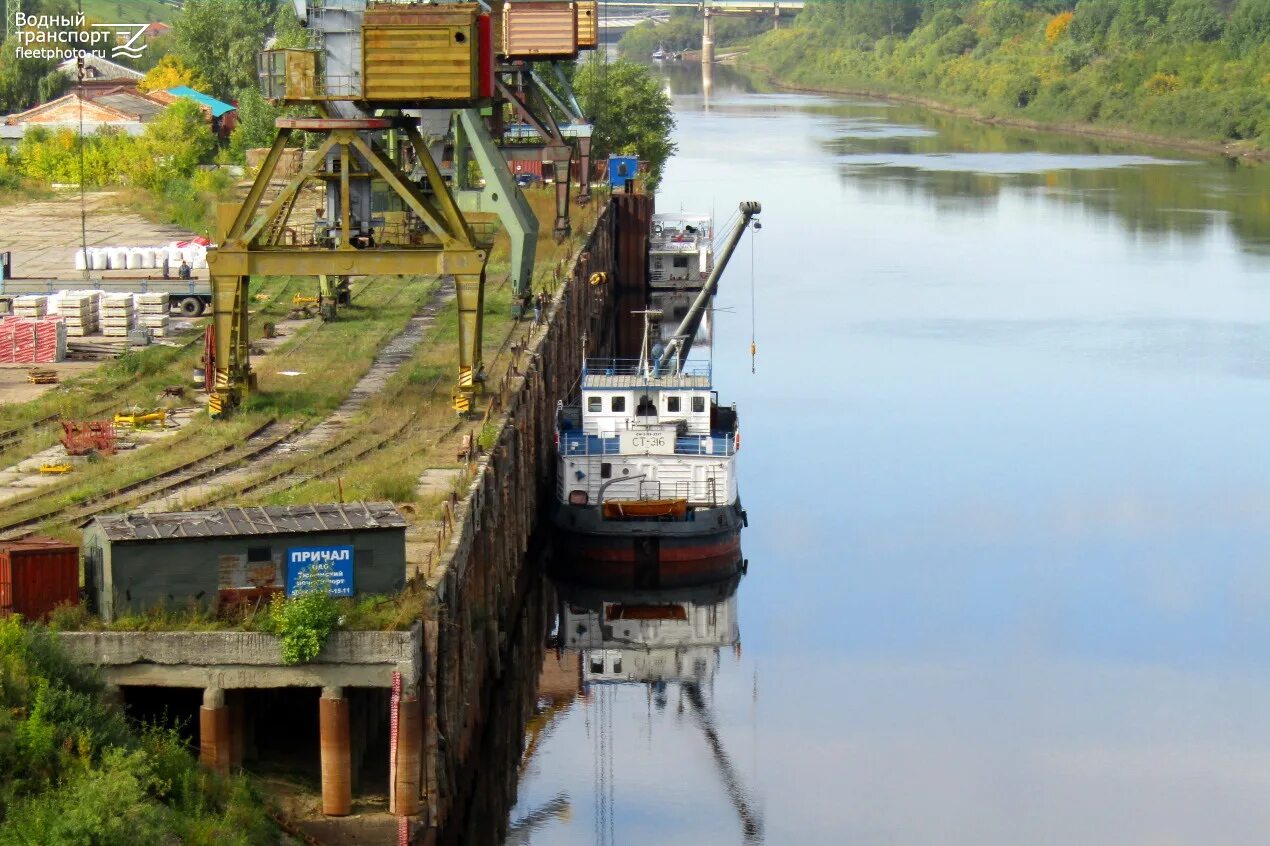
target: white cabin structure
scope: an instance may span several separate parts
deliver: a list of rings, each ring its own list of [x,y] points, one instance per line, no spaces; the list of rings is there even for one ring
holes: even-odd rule
[[[713,242],[713,225],[711,216],[680,213],[654,214],[651,225],[649,255],[649,279],[651,288],[655,290],[700,289],[714,267]]]
[[[646,362],[631,360],[588,360],[581,376],[580,406],[560,406],[557,425],[559,459],[558,492],[561,503],[578,506],[607,506],[605,516],[638,517],[641,513],[634,503],[678,503],[681,512],[732,505],[737,499],[735,456],[740,443],[735,408],[719,408],[712,386],[709,364],[690,364],[680,372],[658,373]],[[631,504],[630,513],[622,512],[623,503]]]

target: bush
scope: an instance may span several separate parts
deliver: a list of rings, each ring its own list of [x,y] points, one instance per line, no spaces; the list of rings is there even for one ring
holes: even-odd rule
[[[271,606],[268,630],[282,640],[282,657],[285,664],[306,663],[316,658],[340,620],[339,605],[324,586],[301,592],[290,598],[279,595],[275,596]]]

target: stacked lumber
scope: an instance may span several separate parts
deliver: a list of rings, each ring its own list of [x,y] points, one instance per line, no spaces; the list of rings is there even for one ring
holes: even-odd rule
[[[110,295],[101,298],[100,302],[99,323],[102,334],[108,337],[115,337],[126,338],[134,323],[133,318],[133,300],[130,294]]]
[[[137,305],[141,327],[151,330],[151,336],[157,338],[167,336],[169,328],[169,316],[170,306],[168,293],[145,293],[137,296]]]
[[[27,318],[13,316],[0,319],[0,364],[23,364],[52,363],[64,360],[67,348],[66,327],[58,317]]]

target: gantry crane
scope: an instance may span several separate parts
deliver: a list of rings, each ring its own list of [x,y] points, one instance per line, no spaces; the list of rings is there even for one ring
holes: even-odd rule
[[[512,288],[517,297],[527,296],[531,282],[538,222],[517,187],[481,111],[497,112],[496,59],[515,30],[514,16],[504,11],[501,27],[487,4],[455,2],[367,2],[363,0],[295,0],[301,20],[315,36],[312,47],[266,50],[257,58],[261,87],[266,98],[277,104],[308,107],[316,116],[279,118],[275,139],[242,205],[223,205],[218,218],[218,247],[208,252],[214,315],[214,381],[209,382],[209,410],[216,417],[239,405],[254,387],[248,349],[247,290],[251,275],[317,276],[328,304],[337,292],[330,280],[358,275],[452,275],[456,282],[459,317],[459,349],[455,409],[466,412],[483,379],[481,349],[485,270],[493,234],[469,223],[463,210],[496,213],[511,238]],[[274,199],[264,202],[289,140],[299,131],[321,140]],[[454,140],[456,163],[475,159],[487,183],[480,188],[466,184],[465,168],[458,168],[453,188],[432,153],[439,138]],[[311,179],[326,183],[325,205],[310,223],[291,220],[299,190]],[[577,2],[557,0],[527,6],[569,8],[576,40]],[[427,138],[420,127],[437,127]]]

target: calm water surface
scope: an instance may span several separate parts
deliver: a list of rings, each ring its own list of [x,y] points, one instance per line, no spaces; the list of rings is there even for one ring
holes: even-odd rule
[[[751,520],[742,541],[751,566],[736,595],[685,604],[705,622],[695,637],[709,659],[680,669],[684,683],[596,685],[554,701],[521,779],[508,842],[542,844],[624,843],[1131,844],[1262,844],[1270,831],[1270,246],[1270,172],[1180,153],[999,129],[885,103],[760,92],[720,69],[707,106],[694,67],[671,69],[680,147],[658,199],[660,210],[714,211],[720,224],[743,199],[765,205],[754,255],[758,357],[751,375],[750,245],[744,243],[717,299],[715,385],[743,414],[742,495]]]

